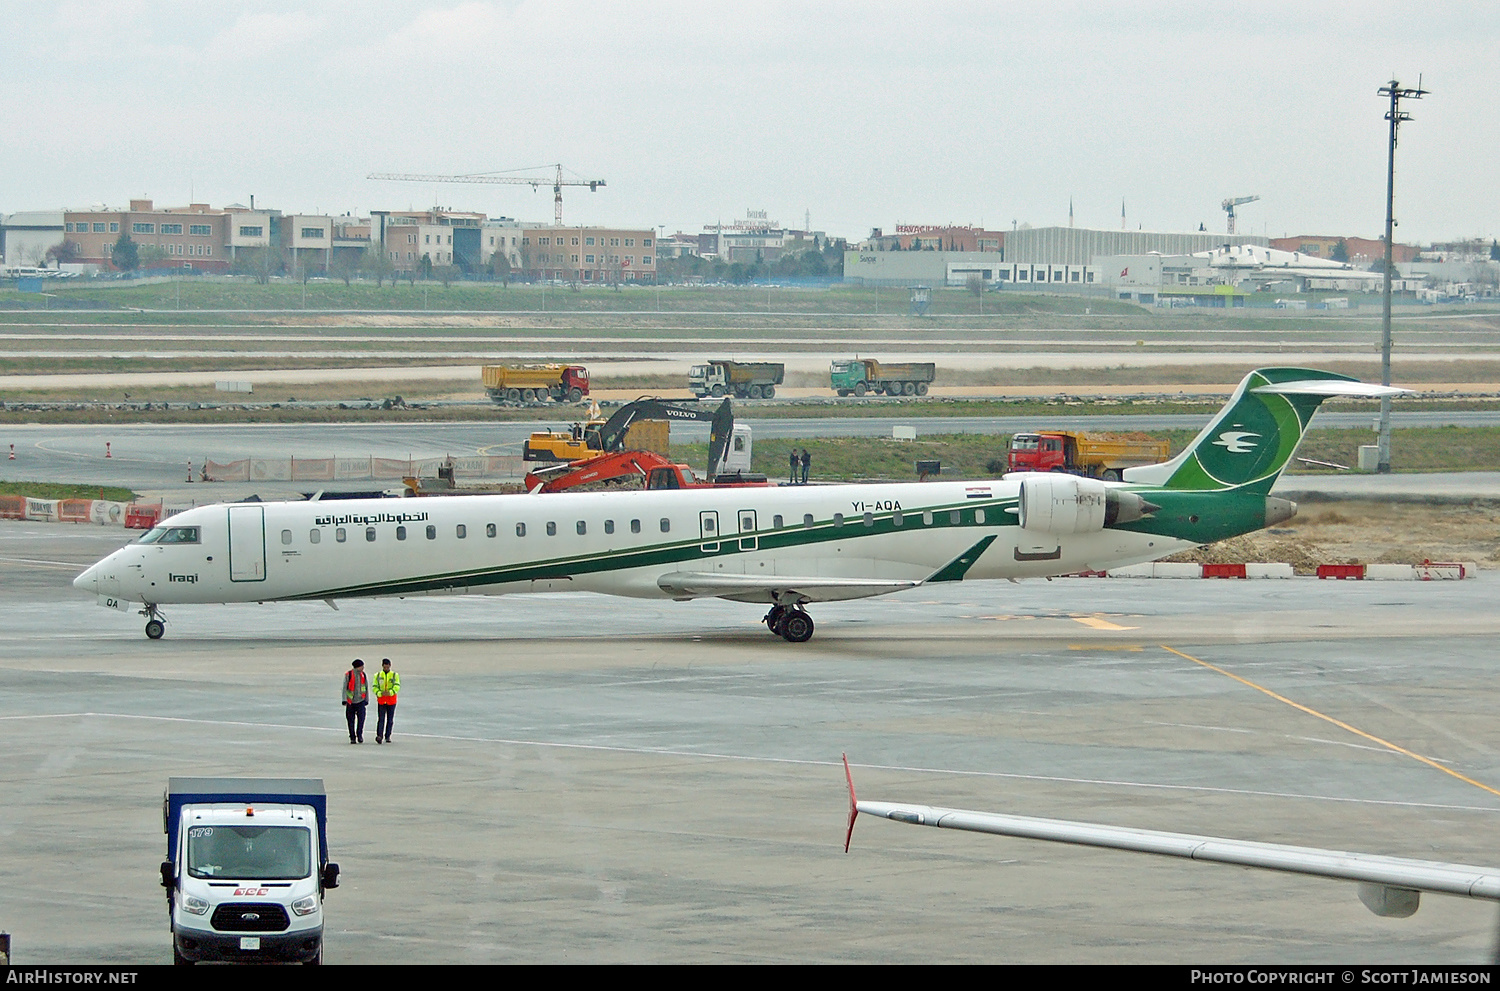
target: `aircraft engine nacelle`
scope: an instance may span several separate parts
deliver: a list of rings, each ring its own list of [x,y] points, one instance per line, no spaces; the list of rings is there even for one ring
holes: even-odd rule
[[[1019,500],[1019,522],[1023,529],[1060,535],[1098,532],[1108,526],[1138,520],[1160,508],[1132,492],[1118,490],[1094,479],[1059,474],[1027,477],[1021,481]]]

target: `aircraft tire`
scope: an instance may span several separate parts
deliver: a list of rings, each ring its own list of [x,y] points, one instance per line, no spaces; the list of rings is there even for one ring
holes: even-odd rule
[[[165,629],[164,624],[161,620],[153,618],[146,623],[145,629],[145,633],[148,638],[154,640],[160,640],[164,635]]]
[[[790,643],[802,643],[807,641],[812,637],[814,630],[814,624],[810,615],[800,610],[789,610],[781,624],[781,635]]]

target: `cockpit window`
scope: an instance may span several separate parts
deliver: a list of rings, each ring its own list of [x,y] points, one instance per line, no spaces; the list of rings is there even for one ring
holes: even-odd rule
[[[196,544],[200,542],[199,527],[155,527],[143,536],[139,542],[143,544],[159,543],[164,544]]]

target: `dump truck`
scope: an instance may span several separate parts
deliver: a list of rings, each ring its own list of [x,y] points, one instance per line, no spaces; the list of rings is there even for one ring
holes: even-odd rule
[[[1113,481],[1121,480],[1123,470],[1128,467],[1158,463],[1166,460],[1170,452],[1169,442],[1139,433],[1119,434],[1055,431],[1016,433],[1012,438],[1008,456],[1008,471],[1065,472]]]
[[[862,397],[870,393],[900,396],[926,395],[935,376],[935,365],[931,363],[892,363],[869,359],[854,359],[832,361],[830,371],[831,387],[841,396],[853,395]]]
[[[730,360],[714,359],[705,364],[691,366],[689,374],[689,388],[699,399],[708,396],[719,398],[729,395],[743,399],[774,398],[775,387],[783,383],[785,367],[783,363],[759,362],[738,362]]]
[[[579,402],[589,395],[589,380],[587,368],[579,365],[549,364],[531,364],[527,365],[486,365],[482,367],[482,379],[487,394],[494,402],[512,404],[557,401]]]
[[[323,900],[325,891],[338,887],[339,866],[328,861],[326,794],[321,779],[171,777],[163,797],[163,825],[166,836],[166,858],[160,865],[161,883],[166,890],[175,964],[191,964],[201,961],[261,962],[270,960],[320,964],[323,957]]]

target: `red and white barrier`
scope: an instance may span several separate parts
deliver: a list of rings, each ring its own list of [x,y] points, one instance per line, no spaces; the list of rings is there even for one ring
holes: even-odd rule
[[[1156,562],[1133,565],[1104,571],[1088,571],[1067,577],[1166,578],[1191,579],[1288,579],[1294,577],[1294,567],[1288,563],[1254,562],[1218,564],[1207,564],[1176,562]],[[1479,570],[1473,562],[1427,562],[1420,565],[1388,564],[1326,564],[1317,566],[1316,577],[1329,580],[1457,580],[1474,577]]]

